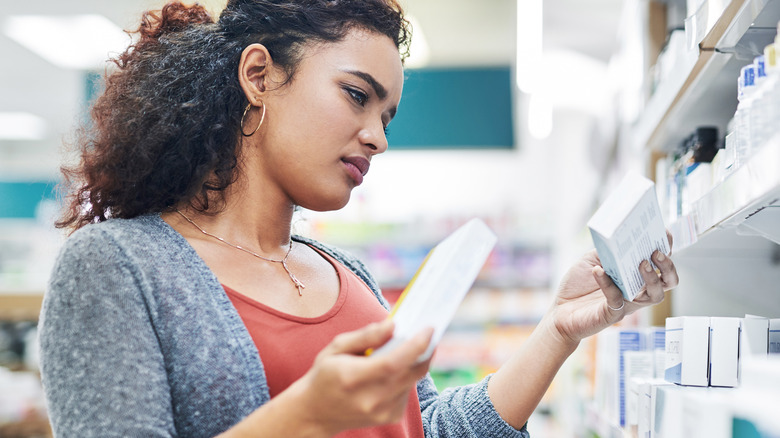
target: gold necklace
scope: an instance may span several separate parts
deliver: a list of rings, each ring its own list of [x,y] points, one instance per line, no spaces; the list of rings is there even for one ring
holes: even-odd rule
[[[294,276],[288,267],[286,262],[291,252],[293,242],[290,240],[288,249],[284,257],[280,260],[276,260],[264,257],[246,248],[231,243],[220,237],[206,231],[192,220],[181,212],[180,210],[176,209],[177,213],[194,226],[205,235],[214,238],[227,245],[234,248],[245,252],[263,260],[276,263],[280,263],[290,278],[297,289],[300,297],[302,294],[302,290],[306,286]]]

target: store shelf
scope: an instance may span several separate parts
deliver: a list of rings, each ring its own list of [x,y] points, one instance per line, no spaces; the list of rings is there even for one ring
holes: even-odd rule
[[[37,321],[43,299],[43,292],[31,291],[0,291],[0,321],[20,321],[24,320]]]
[[[675,244],[675,253],[684,254],[687,248],[694,246],[701,238],[708,237],[713,240],[725,229],[736,227],[739,234],[746,235],[764,235],[764,237],[780,234],[780,219],[774,220],[780,210],[780,173],[777,168],[780,161],[780,134],[778,134],[756,153],[746,164],[739,168],[707,194],[692,204],[690,215],[682,218],[670,226]]]
[[[603,411],[592,403],[589,403],[586,407],[585,425],[587,430],[595,436],[601,438],[624,438],[632,436],[619,426],[615,424],[604,415]]]
[[[718,19],[712,22],[694,13],[686,22],[687,44],[686,53],[678,58],[669,77],[659,84],[644,110],[642,116],[633,127],[633,134],[636,151],[645,148],[668,152],[699,125],[718,126],[722,133],[737,107],[736,86],[739,69],[750,61],[739,55],[740,42],[751,29],[775,27],[780,19],[780,0],[734,0],[727,5]]]

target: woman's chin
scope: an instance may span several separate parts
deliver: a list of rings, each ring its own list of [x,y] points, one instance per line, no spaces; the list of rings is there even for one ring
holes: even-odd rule
[[[343,207],[347,205],[350,199],[351,191],[346,196],[338,198],[323,198],[316,200],[306,202],[302,202],[297,204],[301,207],[308,210],[320,212],[334,211],[342,209]]]

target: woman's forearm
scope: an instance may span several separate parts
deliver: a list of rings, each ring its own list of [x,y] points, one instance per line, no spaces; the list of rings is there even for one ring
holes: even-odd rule
[[[565,361],[577,347],[578,343],[566,339],[559,334],[552,323],[552,319],[548,314],[537,326],[528,339],[524,342],[519,351],[492,376],[488,385],[488,393],[493,404],[499,414],[506,422],[518,429],[525,424],[546,392],[559,369]]]

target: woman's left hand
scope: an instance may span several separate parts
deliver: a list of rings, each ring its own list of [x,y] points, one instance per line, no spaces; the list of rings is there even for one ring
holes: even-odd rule
[[[602,267],[596,251],[592,250],[570,268],[561,283],[555,302],[551,311],[555,327],[564,339],[575,342],[594,334],[619,321],[626,315],[630,314],[643,307],[660,303],[664,298],[664,292],[675,287],[678,283],[678,276],[672,259],[656,250],[651,257],[659,272],[655,271],[647,259],[640,264],[639,269],[645,283],[643,290],[632,302],[625,301],[620,290],[611,280]],[[671,248],[672,236],[667,232]]]

